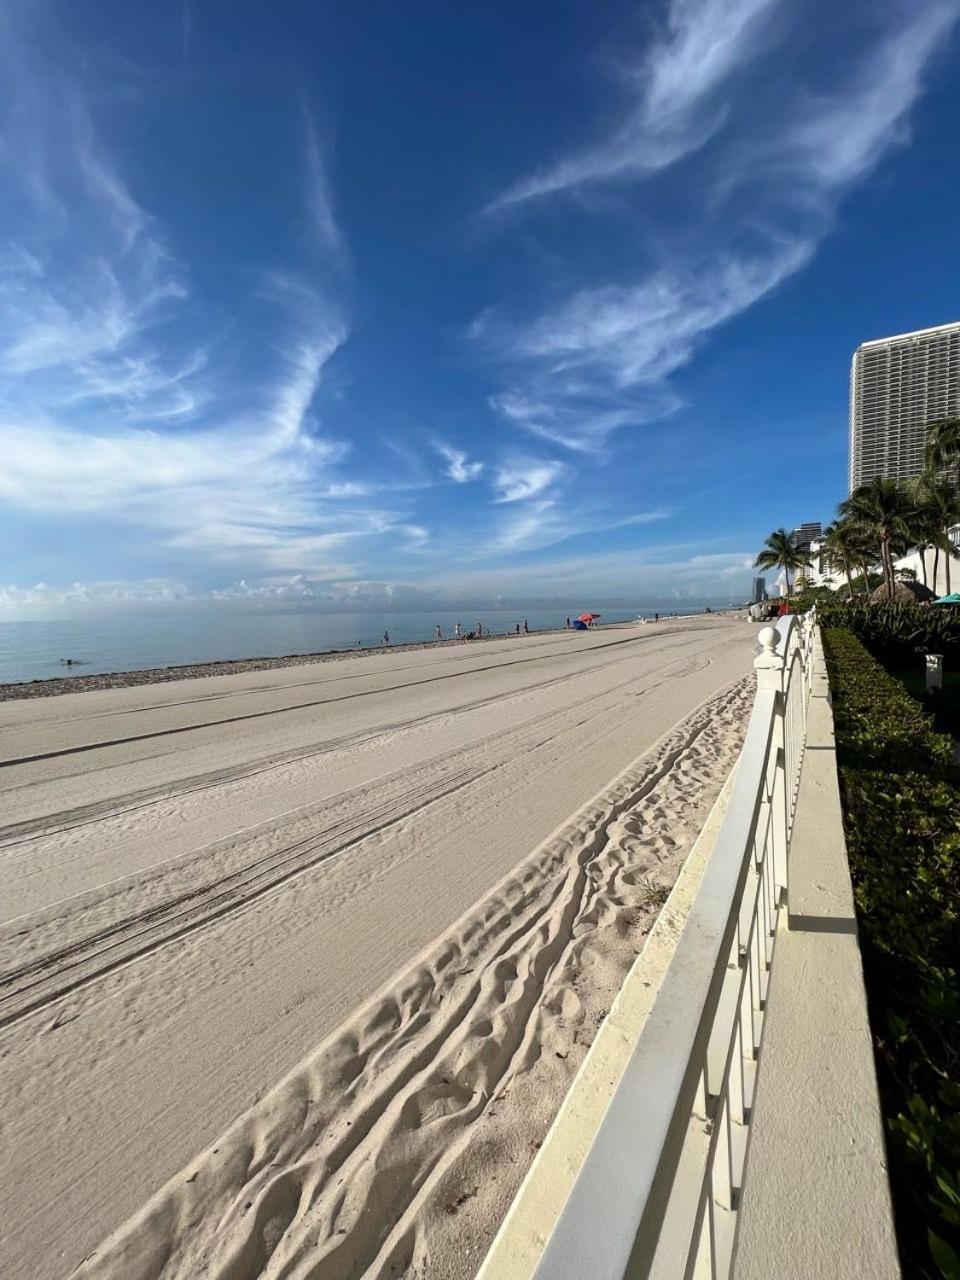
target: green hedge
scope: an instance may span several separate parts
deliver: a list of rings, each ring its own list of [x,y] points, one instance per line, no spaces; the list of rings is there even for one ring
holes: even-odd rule
[[[942,654],[948,659],[960,659],[960,607],[908,604],[887,604],[862,602],[817,601],[821,624],[828,627],[845,627],[852,631],[875,656],[907,663],[919,654],[933,652]]]
[[[930,717],[898,681],[886,673],[848,629],[824,628],[823,637],[832,694],[847,839],[887,1137],[901,1255],[906,1276],[960,1277],[960,1004],[956,968],[960,947],[960,771],[953,762],[953,740],[933,732]]]

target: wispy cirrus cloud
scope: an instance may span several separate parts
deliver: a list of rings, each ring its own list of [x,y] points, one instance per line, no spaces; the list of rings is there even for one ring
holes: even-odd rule
[[[597,387],[574,376],[565,379],[552,369],[542,377],[528,364],[514,385],[490,397],[490,406],[512,424],[533,436],[576,452],[587,454],[601,450],[608,436],[620,428],[666,417],[682,405],[682,400],[665,385],[649,389],[642,400],[634,390],[618,399],[610,386]],[[513,357],[509,328],[504,332],[497,323],[482,330],[478,325],[473,331],[508,361]]]
[[[485,464],[479,460],[471,460],[465,452],[451,445],[441,442],[436,442],[436,449],[447,462],[446,473],[447,477],[458,484],[468,483],[477,479],[482,474]]]
[[[329,148],[321,142],[321,136],[305,97],[301,94],[299,104],[304,140],[304,156],[306,191],[306,205],[314,235],[318,245],[324,253],[335,255],[335,260],[345,252],[345,243],[335,217],[329,178]]]
[[[592,534],[608,533],[615,530],[649,525],[669,519],[670,512],[664,509],[654,509],[622,515],[606,514],[588,501],[561,501],[555,495],[526,502],[498,523],[495,533],[484,548],[484,555],[488,557],[493,553],[541,550]]]
[[[487,208],[491,212],[594,182],[646,176],[668,167],[703,146],[723,125],[725,114],[723,92],[740,67],[749,62],[762,45],[765,29],[763,20],[782,0],[671,0],[663,32],[634,64],[623,68],[622,79],[629,100],[624,120],[594,146],[560,160],[511,186]]]
[[[339,475],[350,449],[322,431],[316,404],[328,366],[349,335],[342,308],[310,282],[316,271],[250,270],[243,325],[224,326],[196,288],[159,221],[142,206],[97,133],[94,106],[102,91],[86,61],[70,47],[45,9],[7,6],[0,13],[0,55],[8,89],[0,115],[0,161],[12,211],[7,242],[0,244],[0,446],[8,463],[0,471],[0,494],[9,508],[48,516],[92,518],[102,512],[139,530],[144,540],[200,565],[238,564],[252,571],[344,571],[346,547],[361,555],[373,547],[420,548],[429,534],[404,511],[375,502],[376,485]],[[335,219],[319,132],[302,100],[306,214],[327,262],[344,258],[347,246]]]
[[[510,315],[507,307],[489,310],[476,321],[472,334],[505,369],[508,384],[491,398],[495,409],[522,430],[579,452],[602,452],[615,430],[665,417],[684,402],[670,377],[691,360],[709,334],[767,297],[809,263],[833,225],[840,202],[908,133],[910,111],[923,91],[927,69],[960,17],[960,0],[933,0],[922,6],[892,3],[853,57],[845,57],[828,73],[784,76],[778,65],[771,74],[758,65],[752,78],[740,55],[765,49],[757,24],[769,6],[754,1],[731,5],[675,0],[670,9],[671,38],[656,43],[643,65],[643,112],[661,121],[676,88],[680,124],[698,119],[697,105],[721,94],[731,109],[731,124],[715,137],[681,236],[661,227],[656,264],[635,280],[591,281],[532,316]],[[650,177],[646,168],[630,160],[619,132],[609,148],[556,169],[529,193],[543,195],[575,183],[605,177]],[[744,109],[744,99],[763,102],[763,111]],[[603,164],[595,157],[616,155],[619,164]]]
[[[464,552],[468,560],[502,551],[538,550],[589,534],[653,523],[667,518],[670,513],[661,508],[640,511],[599,505],[588,496],[568,490],[573,469],[559,460],[518,454],[509,456],[499,464],[494,474],[494,513],[490,533]]]
[[[513,503],[537,497],[557,482],[566,473],[566,467],[559,461],[518,456],[501,463],[497,468],[494,480],[497,503]]]

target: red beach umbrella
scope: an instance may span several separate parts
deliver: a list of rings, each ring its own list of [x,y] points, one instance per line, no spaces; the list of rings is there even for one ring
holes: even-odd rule
[[[577,620],[588,623],[594,620],[599,619],[602,615],[595,613],[586,612],[578,616]]]

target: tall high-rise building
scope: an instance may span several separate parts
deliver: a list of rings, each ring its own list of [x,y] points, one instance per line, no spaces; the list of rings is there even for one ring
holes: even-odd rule
[[[766,587],[765,578],[761,576],[754,578],[753,582],[752,603],[764,603],[768,598]]]
[[[807,547],[813,542],[821,538],[822,534],[822,525],[820,521],[804,523],[793,530],[794,541],[801,547]]]
[[[960,415],[960,321],[941,326],[863,343],[854,353],[851,370],[849,482],[851,491],[876,477],[909,478],[920,475],[924,467],[927,425],[940,418]]]

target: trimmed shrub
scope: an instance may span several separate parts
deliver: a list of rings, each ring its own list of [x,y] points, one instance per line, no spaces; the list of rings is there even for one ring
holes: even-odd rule
[[[918,655],[930,652],[942,654],[950,658],[960,658],[960,608],[946,606],[870,603],[862,601],[851,603],[817,601],[820,623],[826,627],[843,627],[852,631],[873,654],[884,659],[907,663]]]
[[[960,946],[960,771],[954,763],[952,739],[934,732],[929,714],[871,656],[851,631],[826,627],[823,636],[832,695],[846,833],[888,1145],[899,1241],[905,1275],[960,1278],[960,999],[956,969]]]

